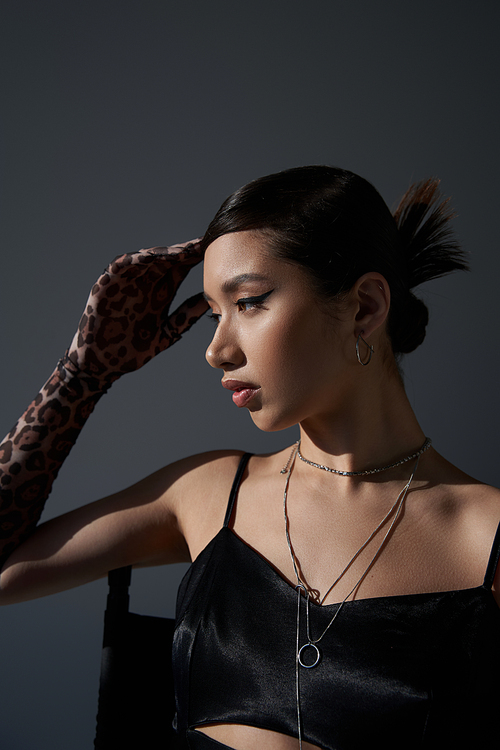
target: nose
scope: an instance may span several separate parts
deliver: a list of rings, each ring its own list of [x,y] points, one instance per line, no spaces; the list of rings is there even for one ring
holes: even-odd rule
[[[220,322],[216,330],[214,336],[205,354],[207,362],[213,367],[226,370],[230,370],[243,364],[244,355],[235,338],[224,324]]]

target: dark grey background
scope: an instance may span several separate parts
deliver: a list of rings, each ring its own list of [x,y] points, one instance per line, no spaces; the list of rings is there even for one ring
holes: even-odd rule
[[[153,245],[169,244],[199,236],[226,195],[253,177],[299,164],[328,163],[352,169],[373,182],[391,206],[413,180],[437,174],[459,213],[455,228],[471,258],[473,272],[430,284],[422,293],[430,307],[432,320],[425,346],[404,361],[407,389],[426,433],[449,459],[488,483],[499,484],[497,424],[498,328],[497,178],[499,165],[498,42],[499,4],[494,0],[349,1],[340,0],[192,1],[3,0],[1,7],[2,102],[3,106],[1,292],[1,421],[7,431],[47,377],[69,343],[92,282],[113,255]],[[101,403],[62,471],[44,518],[124,487],[179,456],[216,447],[236,447],[262,452],[291,443],[294,434],[262,435],[217,384],[221,376],[206,365],[203,354],[211,333],[211,323],[204,319],[177,346],[142,371],[122,379]],[[1,611],[0,745],[7,750],[87,750],[92,747],[106,584],[100,582],[70,592]],[[136,572],[132,606],[141,612],[172,614],[179,569]],[[188,282],[195,290],[200,284],[200,273]]]

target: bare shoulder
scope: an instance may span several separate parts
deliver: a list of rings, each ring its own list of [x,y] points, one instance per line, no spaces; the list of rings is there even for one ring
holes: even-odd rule
[[[463,526],[469,550],[471,551],[471,564],[473,564],[474,556],[481,561],[482,572],[486,573],[486,565],[495,554],[497,546],[495,542],[497,530],[500,529],[500,489],[480,482],[468,477],[469,481],[459,488],[459,492],[463,499]],[[493,595],[500,607],[500,566],[497,567],[492,586]]]
[[[163,480],[168,487],[172,503],[182,511],[182,506],[186,504],[186,498],[203,498],[205,502],[211,497],[227,490],[225,501],[229,492],[241,459],[246,451],[235,449],[228,450],[216,450],[189,456],[169,465],[162,470]],[[287,450],[266,454],[252,454],[251,480],[275,473],[277,467],[282,467],[287,458]]]
[[[217,450],[189,456],[174,463],[162,470],[166,490],[165,499],[176,518],[179,528],[189,548],[192,560],[201,551],[222,526],[225,512],[233,480],[244,451],[236,450]]]
[[[198,483],[202,483],[208,478],[216,478],[218,474],[223,473],[230,472],[232,468],[237,467],[242,455],[244,454],[244,450],[232,449],[218,450],[209,451],[189,456],[181,459],[167,466],[163,471],[168,472],[173,487],[184,487],[190,485],[194,486]]]
[[[244,451],[240,450],[217,450],[191,456],[166,467],[168,490],[166,494],[170,508],[176,517],[179,528],[189,548],[193,560],[222,527],[233,482]],[[282,467],[284,463],[283,456],[285,452],[254,455],[242,478],[247,491],[251,491],[251,487],[265,481],[266,477],[275,474],[277,466]]]
[[[464,571],[464,587],[480,583],[485,573],[496,532],[500,522],[500,490],[467,474],[433,451],[433,456],[429,456],[427,480],[423,487],[426,491],[420,494],[421,504],[418,508],[422,519],[427,524],[430,535],[434,535],[436,543],[449,557],[450,561],[455,560],[457,568]],[[470,580],[466,580],[466,570]]]
[[[435,453],[435,467],[432,472],[430,485],[435,484],[435,491],[443,498],[443,502],[447,502],[453,505],[454,509],[474,515],[487,517],[492,515],[497,519],[500,512],[500,489],[482,482],[466,473],[452,464],[439,454]]]

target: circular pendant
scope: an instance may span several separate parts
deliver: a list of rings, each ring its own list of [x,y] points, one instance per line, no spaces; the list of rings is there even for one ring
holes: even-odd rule
[[[309,642],[303,645],[300,649],[298,655],[298,661],[301,666],[308,669],[315,667],[319,662],[321,658],[321,654],[319,648],[314,644]]]

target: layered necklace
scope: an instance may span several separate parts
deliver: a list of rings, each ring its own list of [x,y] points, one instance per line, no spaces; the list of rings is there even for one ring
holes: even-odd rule
[[[431,440],[427,437],[421,448],[406,457],[395,462],[378,468],[349,472],[341,471],[310,461],[302,456],[300,449],[300,439],[293,447],[289,458],[285,466],[281,471],[286,477],[283,500],[286,540],[297,582],[295,587],[297,592],[296,647],[295,667],[296,681],[296,701],[299,750],[302,750],[302,724],[300,700],[300,668],[312,669],[319,665],[322,655],[319,644],[339,615],[345,603],[363,581],[388,539],[402,511],[404,503],[417,469],[420,456],[431,446]],[[356,477],[377,474],[404,464],[415,459],[415,463],[411,475],[389,510],[374,530],[355,553],[319,601],[320,607],[324,603],[327,597],[358,557],[393,515],[388,528],[368,565],[349,592],[337,606],[332,617],[319,636],[313,639],[310,622],[310,593],[305,583],[300,577],[298,563],[291,543],[287,505],[287,498],[291,472],[297,456],[304,462],[315,468],[343,476]],[[305,598],[306,626],[306,642],[300,645],[300,626],[301,604]]]

